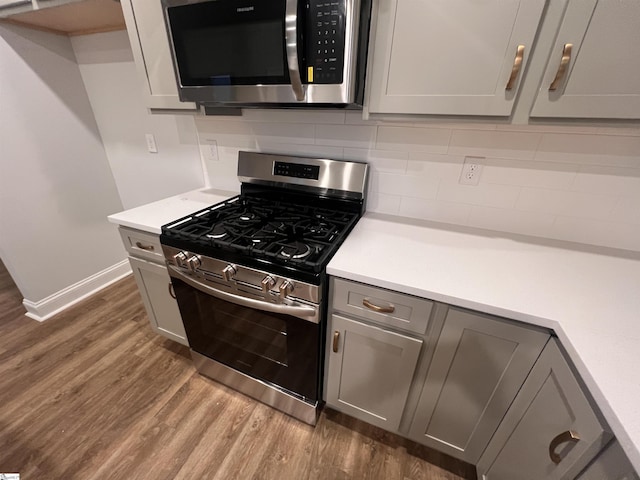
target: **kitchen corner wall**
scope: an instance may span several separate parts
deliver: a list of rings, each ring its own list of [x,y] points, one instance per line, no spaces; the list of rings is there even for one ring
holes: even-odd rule
[[[245,150],[368,161],[372,168],[368,205],[368,211],[507,232],[615,248],[640,251],[640,127],[550,126],[518,126],[477,123],[471,124],[455,123],[447,124],[364,121],[360,112],[334,111],[245,110],[242,117],[197,117],[196,122],[206,173],[210,186],[230,190],[239,190],[236,174],[238,150]],[[483,168],[478,186],[462,185],[458,183],[465,156],[481,157]],[[218,154],[212,157],[210,150],[215,141]]]

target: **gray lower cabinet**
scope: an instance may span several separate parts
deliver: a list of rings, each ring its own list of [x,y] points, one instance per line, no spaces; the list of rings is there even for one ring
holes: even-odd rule
[[[634,469],[617,440],[613,440],[596,458],[577,478],[577,480],[638,480],[639,478]]]
[[[394,432],[398,429],[422,346],[423,340],[333,314],[329,320],[329,344],[327,350],[327,385],[326,402],[331,407],[372,424]]]
[[[177,303],[173,296],[170,278],[165,267],[148,261],[133,257],[129,257],[136,282],[149,318],[151,327],[155,332],[182,344],[188,345],[185,331]]]
[[[548,340],[550,336],[548,331],[534,327],[456,308],[449,308],[442,330],[438,339],[421,395],[408,434],[411,439],[473,464],[477,462]],[[509,478],[522,478],[517,475]]]
[[[555,340],[550,341],[524,384],[477,465],[478,477],[483,480],[560,480],[573,480],[598,453],[611,437],[592,408]],[[615,476],[585,476],[584,480],[594,478],[614,480]]]

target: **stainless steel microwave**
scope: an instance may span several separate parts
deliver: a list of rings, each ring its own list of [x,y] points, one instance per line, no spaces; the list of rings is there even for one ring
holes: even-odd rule
[[[165,21],[170,42],[180,99],[186,102],[196,102],[205,106],[283,106],[287,107],[330,106],[350,107],[362,105],[371,5],[371,0],[162,0]]]

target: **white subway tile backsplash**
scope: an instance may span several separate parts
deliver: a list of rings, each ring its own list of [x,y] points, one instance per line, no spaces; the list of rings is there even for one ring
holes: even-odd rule
[[[621,167],[640,168],[640,136],[589,135],[544,133],[534,159],[561,162],[568,162],[583,165],[600,165],[610,167],[614,166]]]
[[[242,117],[243,121],[253,122],[290,123],[323,124],[345,124],[345,111],[341,110],[309,110],[287,109],[272,109],[268,110],[260,109],[244,109]]]
[[[563,189],[570,189],[578,170],[577,165],[553,163],[549,162],[523,161],[504,159],[486,158],[484,162],[484,167],[481,176],[482,182],[499,184],[546,188]]]
[[[583,218],[567,217],[557,217],[549,235],[553,238],[575,242],[638,251],[640,239],[640,225],[606,221],[600,221],[588,220]]]
[[[623,223],[640,224],[640,202],[637,197],[620,197],[609,218],[609,220]]]
[[[265,137],[258,140],[258,151],[265,153],[269,153],[307,157],[313,157],[333,159],[343,159],[343,149],[339,147],[320,145],[308,145],[283,143],[275,142]]]
[[[403,175],[381,173],[377,175],[377,186],[376,190],[382,193],[421,198],[430,198],[435,199],[438,191],[440,180],[429,176]]]
[[[360,111],[320,110],[245,110],[243,117],[194,117],[201,142],[216,140],[218,147],[218,161],[204,161],[208,182],[212,187],[238,191],[237,158],[239,150],[255,150],[271,153],[365,161],[371,166],[367,206],[369,211],[489,229],[494,230],[640,251],[640,127],[630,125],[618,128],[594,125],[510,125],[479,122],[452,123],[412,116],[363,120]],[[479,186],[460,185],[458,181],[465,156],[485,157]]]
[[[511,131],[492,131],[470,130],[453,130],[448,153],[453,154],[516,159],[525,160],[532,159],[541,137],[540,133]]]
[[[481,179],[479,185],[475,186],[442,181],[440,185],[437,196],[437,200],[480,206],[485,206],[503,208],[513,208],[520,192],[520,187],[514,186],[491,184],[493,185],[484,184]]]
[[[378,132],[376,148],[382,150],[393,150],[417,152],[446,153],[449,142],[450,132],[448,129],[436,128],[396,126],[378,126]]]
[[[474,206],[471,209],[468,220],[468,225],[474,227],[500,231],[505,231],[513,233],[543,237],[548,235],[554,222],[555,216],[550,214],[534,212],[525,212],[508,209]]]
[[[235,120],[203,118],[196,117],[196,125],[201,141],[205,138],[216,140],[218,146],[238,147],[248,149],[256,149],[256,141],[255,136],[250,124]]]
[[[407,165],[408,152],[385,151],[348,148],[344,148],[344,160],[364,161],[368,163],[373,171],[401,174],[406,173]]]
[[[306,124],[276,123],[261,123],[258,122],[250,124],[252,130],[258,144],[262,141],[268,141],[276,143],[300,144],[307,145],[313,145],[315,138],[315,125]]]
[[[421,198],[416,198],[404,196],[401,200],[399,212],[401,216],[454,224],[463,225],[466,223],[471,207],[468,205],[453,203]]]
[[[605,219],[611,214],[618,200],[617,196],[611,195],[605,195],[556,190],[532,188],[524,187],[516,204],[516,209],[519,210],[569,216],[580,218]]]
[[[316,125],[315,136],[315,140],[317,145],[327,145],[369,149],[374,148],[376,135],[376,126],[344,125]]]
[[[571,189],[582,192],[599,193],[615,193],[621,195],[635,197],[640,207],[640,168],[636,169],[595,166],[582,166],[577,174]]]
[[[373,191],[370,191],[367,201],[366,210],[372,212],[393,215],[398,215],[400,204],[402,197],[398,195],[388,195]]]

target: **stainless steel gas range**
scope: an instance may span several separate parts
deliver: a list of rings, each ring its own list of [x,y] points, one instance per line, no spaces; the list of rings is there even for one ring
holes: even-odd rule
[[[199,372],[287,413],[309,424],[315,424],[321,399],[323,345],[325,336],[327,292],[326,265],[364,211],[368,169],[365,163],[239,152],[238,175],[242,183],[240,195],[163,226],[160,238],[194,362]]]

